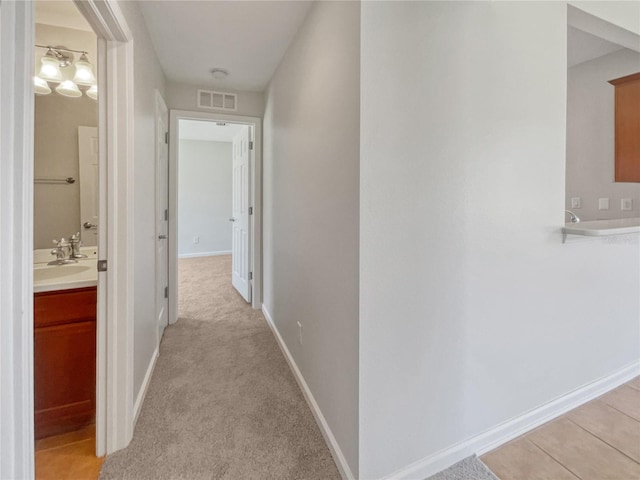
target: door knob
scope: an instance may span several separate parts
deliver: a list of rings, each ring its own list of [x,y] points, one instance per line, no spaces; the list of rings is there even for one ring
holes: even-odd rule
[[[167,235],[158,235],[158,239],[166,239],[168,238]]]
[[[237,220],[234,218],[230,218],[229,221],[234,222]]]
[[[97,224],[93,224],[87,221],[83,223],[83,227],[86,229],[96,228],[97,226]]]

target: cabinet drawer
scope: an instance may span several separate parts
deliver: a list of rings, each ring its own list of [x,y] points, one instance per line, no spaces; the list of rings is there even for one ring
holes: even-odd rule
[[[34,294],[34,327],[41,327],[96,320],[97,292],[97,287],[89,287],[80,289],[46,292],[38,293]]]

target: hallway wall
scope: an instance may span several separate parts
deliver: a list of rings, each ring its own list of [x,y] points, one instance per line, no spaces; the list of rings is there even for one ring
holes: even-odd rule
[[[265,101],[265,94],[262,92],[248,92],[225,88],[206,86],[197,86],[173,82],[167,82],[166,89],[166,101],[169,108],[173,109],[191,111],[199,111],[209,113],[218,113],[262,117],[264,113]],[[237,94],[237,109],[234,111],[230,111],[210,109],[202,109],[197,107],[197,91],[199,88]]]
[[[360,7],[358,2],[317,2],[313,6],[272,79],[266,94],[266,109],[264,119],[263,219],[264,227],[264,305],[303,375],[353,473],[357,476],[358,462],[358,251],[359,119]],[[299,343],[297,321],[302,324],[303,343]]]
[[[360,478],[372,480],[404,469],[407,478],[426,478],[430,469],[470,454],[467,441],[556,398],[637,363],[640,357],[639,336],[640,249],[637,235],[561,242],[564,217],[567,61],[566,56],[567,5],[562,2],[362,2],[360,321]]]
[[[158,345],[157,330],[157,321],[155,317],[155,280],[154,282],[156,241],[155,232],[155,151],[156,147],[155,124],[155,89],[164,94],[165,78],[150,40],[144,20],[136,2],[118,1],[133,36],[135,67],[134,71],[135,145],[135,160],[133,177],[134,245],[134,294],[135,298],[134,319],[134,402],[142,391],[145,374],[154,358],[154,353]]]

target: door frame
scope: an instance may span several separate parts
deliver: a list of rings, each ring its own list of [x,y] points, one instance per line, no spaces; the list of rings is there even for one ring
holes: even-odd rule
[[[34,428],[33,313],[33,119],[34,105],[32,80],[34,65],[34,15],[32,2],[5,2],[0,7],[0,101],[2,105],[0,112],[0,316],[0,425],[0,478],[34,478]]]
[[[0,81],[0,97],[3,107],[0,113],[0,145],[2,156],[0,167],[0,275],[0,412],[0,478],[34,478],[33,275],[33,182],[34,102],[33,98],[34,18],[34,2],[3,2],[0,11],[0,59],[3,65]],[[99,127],[100,225],[98,240],[100,259],[109,259],[109,272],[98,274],[96,409],[96,455],[101,456],[127,446],[133,435],[133,216],[129,207],[133,194],[134,40],[116,0],[72,0],[98,36]]]
[[[165,101],[161,93],[156,88],[155,93],[155,113],[156,117],[155,130],[155,160],[154,164],[156,169],[155,176],[155,200],[156,204],[155,231],[156,241],[155,262],[156,300],[155,311],[155,318],[157,323],[159,313],[157,309],[158,303],[158,292],[157,285],[159,273],[157,246],[159,232],[158,225],[159,214],[158,209],[161,188],[158,168],[160,152],[159,147],[160,143],[166,141],[166,138],[160,134],[158,126],[162,116],[166,115],[166,130],[165,135],[169,130],[169,111]],[[166,251],[167,257],[167,287],[170,281],[169,274],[169,247],[167,243]],[[157,339],[156,345],[160,345],[162,338],[158,324],[156,325]],[[169,320],[169,303],[167,300],[167,320]],[[169,185],[167,183],[167,196],[168,196]],[[162,328],[163,332],[169,322]],[[167,158],[169,155],[169,150],[167,147]],[[169,157],[165,160],[169,163]],[[168,171],[171,167],[167,165]],[[169,207],[167,198],[167,206]]]
[[[134,289],[133,272],[133,214],[130,207],[133,200],[134,126],[134,53],[133,36],[116,0],[73,0],[76,6],[90,24],[98,38],[98,82],[101,86],[98,91],[99,118],[98,123],[99,147],[99,208],[98,253],[100,260],[108,260],[108,272],[98,273],[96,409],[96,455],[103,456],[125,447],[130,443],[133,433],[133,335]]]
[[[245,124],[252,127],[252,140],[254,145],[250,159],[251,171],[250,195],[252,200],[253,214],[250,224],[251,234],[251,240],[249,260],[253,274],[252,285],[252,308],[257,309],[262,309],[262,167],[262,119],[258,117],[170,109],[169,179],[169,324],[175,323],[178,318],[178,214],[178,164],[179,120],[186,120],[219,121],[223,122]]]

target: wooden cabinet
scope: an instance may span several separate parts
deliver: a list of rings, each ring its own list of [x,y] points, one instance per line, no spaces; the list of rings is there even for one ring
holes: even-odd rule
[[[96,287],[38,293],[34,294],[34,367],[35,389],[35,435],[36,439],[75,430],[92,423],[95,418],[96,346]]]
[[[637,73],[609,81],[615,88],[615,182],[640,182],[640,73]]]

